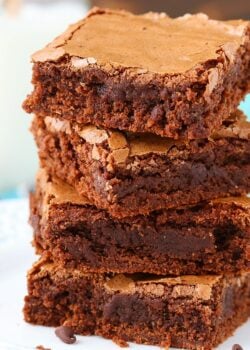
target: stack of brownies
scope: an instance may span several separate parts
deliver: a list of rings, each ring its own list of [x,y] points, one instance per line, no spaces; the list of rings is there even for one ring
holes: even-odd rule
[[[25,299],[24,313],[26,321],[42,325],[71,327],[77,334],[97,334],[112,339],[122,345],[129,341],[190,349],[211,349],[231,334],[250,315],[250,200],[246,195],[250,189],[250,124],[237,108],[240,101],[250,89],[250,23],[243,21],[217,22],[202,14],[185,16],[173,19],[163,14],[150,13],[138,16],[122,11],[114,11],[95,8],[82,20],[74,25],[45,48],[33,55],[33,78],[34,90],[24,103],[26,111],[35,114],[32,129],[39,151],[41,168],[37,176],[36,189],[31,198],[31,223],[34,229],[34,246],[41,257],[28,274],[28,295]]]

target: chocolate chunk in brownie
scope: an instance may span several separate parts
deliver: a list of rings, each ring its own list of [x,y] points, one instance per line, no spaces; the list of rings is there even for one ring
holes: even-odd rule
[[[34,243],[39,253],[46,252],[55,258],[61,265],[76,267],[80,265],[83,270],[89,272],[114,272],[131,273],[140,272],[169,275],[189,274],[226,273],[249,269],[249,252],[250,242],[249,238],[250,222],[250,198],[244,197],[233,197],[200,203],[194,206],[184,208],[155,211],[148,216],[141,215],[119,219],[114,218],[106,211],[98,208],[85,197],[81,197],[69,186],[57,179],[51,182],[43,169],[37,177],[36,193],[31,197],[31,215],[30,220],[34,230]]]
[[[250,192],[250,124],[241,112],[237,110],[209,139],[183,140],[176,140],[169,138],[164,138],[151,134],[138,134],[101,129],[91,125],[87,126],[49,117],[44,118],[36,117],[33,122],[32,130],[38,146],[41,165],[46,168],[49,174],[60,178],[76,188],[79,194],[88,196],[97,207],[104,208],[113,216],[117,217],[147,214],[154,210],[193,204],[206,200],[222,197],[241,195]]]
[[[250,311],[250,273],[239,273],[229,276],[181,276],[175,278],[151,275],[120,275],[85,274],[81,269],[63,269],[54,263],[41,260],[32,269],[28,275],[28,295],[25,299],[24,315],[26,321],[30,323],[56,327],[62,325],[69,327],[77,333],[85,335],[94,334],[99,335],[122,342],[132,341],[132,342],[164,346],[169,345],[179,348],[202,350],[210,350],[231,335],[235,329],[247,319]]]
[[[174,19],[162,14],[152,13],[144,15],[134,15],[128,12],[102,9],[94,9],[84,19],[73,25],[64,33],[42,50],[33,55],[33,78],[34,90],[24,103],[26,111],[38,114],[44,117],[48,115],[82,123],[135,132],[149,132],[168,137],[204,138],[210,135],[236,108],[241,100],[250,88],[250,22],[238,20],[222,22],[209,19],[205,14],[187,15]]]

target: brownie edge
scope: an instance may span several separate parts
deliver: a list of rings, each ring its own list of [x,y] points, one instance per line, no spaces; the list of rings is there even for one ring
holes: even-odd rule
[[[140,134],[120,132],[116,130],[104,130],[91,125],[86,126],[49,117],[44,118],[36,116],[33,121],[31,129],[37,143],[41,167],[45,167],[50,176],[57,177],[73,186],[80,195],[87,196],[99,208],[105,209],[114,217],[135,216],[139,214],[147,215],[156,210],[174,208],[195,204],[203,201],[230,196],[237,196],[247,194],[250,190],[250,124],[242,112],[237,111],[228,118],[226,125],[217,130],[209,139],[201,139],[189,141],[166,138],[151,134]]]
[[[250,243],[249,237],[250,227],[250,198],[244,197],[235,197],[218,199],[207,203],[205,202],[190,207],[152,212],[149,216],[140,215],[121,219],[114,218],[106,211],[98,208],[85,198],[79,196],[74,189],[58,179],[50,180],[47,176],[45,171],[41,169],[37,179],[36,191],[31,200],[31,214],[30,221],[34,229],[34,241],[37,251],[41,253],[45,251],[51,255],[63,266],[80,267],[87,272],[108,272],[131,273],[140,272],[164,275],[230,273],[250,269],[250,263],[248,254]]]
[[[126,12],[96,9],[45,48],[34,55],[33,81],[34,90],[24,103],[25,110],[30,113],[35,113],[44,117],[48,115],[86,124],[92,124],[108,129],[128,130],[134,132],[149,132],[164,136],[176,138],[206,138],[235,110],[250,88],[249,66],[250,62],[250,27],[248,21],[232,21],[222,22],[211,20],[205,15],[187,15],[174,19],[158,14],[136,16]],[[83,40],[86,45],[79,45]]]
[[[181,276],[176,278],[156,277],[152,275],[114,275],[86,274],[76,269],[62,269],[54,263],[39,261],[28,274],[28,295],[25,299],[24,315],[26,321],[35,324],[51,326],[65,325],[73,328],[76,333],[85,335],[96,334],[116,341],[125,342],[131,341],[137,343],[164,346],[170,345],[174,347],[197,350],[210,350],[223,341],[239,326],[246,320],[250,312],[249,293],[250,284],[249,274],[239,273],[233,276],[224,277],[220,276]]]

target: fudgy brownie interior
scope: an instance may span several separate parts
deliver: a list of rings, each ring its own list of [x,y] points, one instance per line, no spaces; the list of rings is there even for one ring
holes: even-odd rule
[[[233,197],[206,202],[190,207],[152,212],[149,216],[140,215],[121,219],[112,218],[105,210],[96,208],[86,197],[80,197],[74,189],[56,178],[52,183],[43,169],[38,175],[36,191],[31,201],[31,222],[34,228],[34,242],[39,252],[47,251],[63,265],[76,267],[81,264],[83,270],[99,272],[125,272],[130,273],[139,272],[174,275],[185,274],[226,273],[249,269],[249,264],[248,252],[249,248],[249,224],[250,198],[244,197]]]

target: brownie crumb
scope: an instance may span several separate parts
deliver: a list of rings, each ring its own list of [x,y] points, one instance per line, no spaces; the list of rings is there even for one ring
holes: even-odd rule
[[[65,343],[68,344],[72,344],[76,342],[76,338],[73,331],[74,330],[67,326],[61,326],[57,328],[56,327],[55,332],[56,336]]]
[[[169,333],[166,337],[166,339],[161,343],[161,347],[165,350],[168,350],[170,348],[171,344],[171,337]]]
[[[45,346],[39,345],[37,347],[36,345],[36,350],[52,350],[48,348],[43,347]]]
[[[238,344],[234,344],[232,348],[232,350],[243,350],[243,348]]]
[[[122,348],[126,348],[129,347],[129,344],[124,340],[120,338],[116,337],[115,337],[111,339],[113,340],[112,341],[116,344]]]

